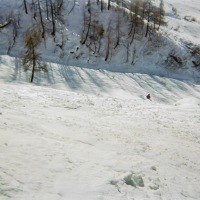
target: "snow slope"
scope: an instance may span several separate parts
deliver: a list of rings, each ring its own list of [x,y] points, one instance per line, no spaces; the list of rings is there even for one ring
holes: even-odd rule
[[[177,41],[181,42],[185,41],[192,42],[195,44],[200,44],[199,35],[198,37],[200,30],[200,2],[197,0],[190,0],[192,1],[184,0],[166,0],[165,3],[165,8],[167,12],[168,29],[169,28],[170,30],[171,28],[170,33]],[[176,14],[173,14],[172,9],[175,8],[177,12]],[[192,17],[193,19],[195,21],[192,21]]]
[[[123,200],[132,199],[139,200],[150,199],[155,200],[166,199],[187,200],[200,198],[199,182],[200,164],[199,158],[200,148],[200,86],[185,81],[140,74],[126,74],[110,72],[103,70],[94,70],[76,67],[65,67],[64,73],[61,65],[53,66],[54,83],[40,82],[40,86],[24,83],[23,79],[24,73],[21,72],[22,81],[13,81],[17,71],[12,59],[7,56],[2,56],[0,67],[0,161],[0,200],[34,200],[38,199],[47,200],[78,200],[82,199],[93,200]],[[152,101],[144,99],[147,93],[151,93]]]
[[[30,72],[25,73],[17,56],[21,55],[24,51],[22,41],[18,40],[16,45],[11,52],[12,57],[5,55],[0,55],[0,200],[148,200],[200,200],[200,163],[199,159],[200,147],[200,80],[199,72],[190,67],[188,62],[188,68],[175,71],[164,68],[162,63],[169,51],[176,44],[177,53],[184,56],[186,53],[184,45],[186,41],[199,45],[199,0],[165,0],[167,15],[168,27],[162,29],[171,42],[167,44],[167,48],[160,47],[160,51],[148,55],[152,49],[146,48],[147,56],[143,59],[143,50],[147,42],[144,40],[137,56],[138,64],[133,66],[123,62],[124,56],[123,51],[115,58],[115,62],[105,63],[101,58],[89,57],[85,56],[80,60],[74,60],[74,55],[68,54],[63,59],[59,57],[60,52],[54,48],[52,41],[48,40],[46,50],[41,47],[40,51],[45,53],[44,59],[47,61],[48,73],[36,73],[33,84],[28,83],[30,79]],[[68,25],[66,31],[69,41],[65,51],[76,51],[80,38],[80,28],[76,23]],[[19,1],[9,0],[5,1],[0,0],[0,11],[7,11],[12,10],[14,14],[19,14],[18,6]],[[1,54],[5,54],[9,43],[9,30],[3,29],[0,36]],[[80,0],[71,16],[65,16],[76,21],[81,15],[83,1]],[[196,21],[187,21],[183,18],[187,15],[196,18]],[[81,47],[76,54],[87,53],[85,47]],[[151,93],[152,101],[146,100],[145,95]],[[177,16],[171,12],[174,6],[177,10]],[[27,17],[22,23],[24,25],[29,22]]]
[[[64,9],[61,21],[56,21],[56,26],[57,32],[55,38],[50,36],[51,26],[51,22],[47,20],[45,26],[47,27],[46,40],[46,47],[43,43],[38,50],[44,61],[58,63],[65,65],[77,66],[98,69],[100,68],[116,72],[133,72],[157,75],[173,78],[187,78],[200,79],[199,66],[195,67],[193,62],[199,63],[200,56],[192,56],[191,52],[200,45],[199,35],[200,31],[200,14],[199,10],[200,6],[199,0],[192,0],[189,4],[187,0],[165,0],[164,3],[166,14],[166,18],[167,26],[162,27],[156,37],[151,37],[152,42],[148,38],[136,39],[129,47],[127,51],[127,37],[128,30],[127,19],[121,15],[120,33],[122,34],[119,45],[115,50],[116,31],[112,31],[112,42],[110,51],[110,55],[107,62],[105,60],[106,45],[107,41],[106,36],[108,29],[108,25],[112,22],[112,29],[115,30],[117,14],[112,10],[108,11],[105,7],[103,13],[93,0],[92,11],[95,12],[94,18],[99,24],[103,24],[105,34],[101,42],[101,47],[99,55],[88,49],[88,45],[81,45],[80,42],[83,29],[83,13],[87,0],[77,0],[74,8],[70,13],[74,0],[69,0],[63,3]],[[0,11],[2,15],[0,22],[5,22],[9,19],[8,15],[14,18],[17,24],[17,37],[12,49],[13,39],[13,27],[9,26],[0,30],[0,54],[8,54],[15,57],[22,57],[25,51],[24,46],[24,35],[28,26],[37,22],[33,18],[33,13],[30,11],[31,7],[31,1],[27,0],[29,7],[29,15],[25,14],[22,1],[12,0],[4,1],[0,0]],[[172,63],[167,61],[171,54],[181,58],[183,64],[179,65],[172,58]],[[154,4],[159,5],[160,0],[151,0]],[[43,18],[46,18],[45,10],[43,10]],[[57,46],[63,42],[62,49]],[[39,13],[36,19],[39,20]],[[172,10],[176,8],[176,13]]]

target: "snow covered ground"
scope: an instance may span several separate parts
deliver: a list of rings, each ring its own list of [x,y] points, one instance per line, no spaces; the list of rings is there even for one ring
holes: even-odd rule
[[[136,74],[126,74],[110,72],[103,70],[94,70],[68,66],[63,73],[61,66],[51,73],[55,83],[40,83],[41,86],[29,84],[22,81],[12,81],[17,73],[16,66],[12,65],[13,60],[6,56],[1,56],[0,76],[0,200],[78,200],[82,199],[86,200],[162,200],[185,200],[200,199],[200,162],[199,158],[200,150],[200,85],[184,81],[155,76]],[[147,93],[152,94],[152,101],[144,99]]]
[[[190,0],[192,1],[184,0],[165,0],[165,7],[167,16],[168,26],[167,28],[170,29],[170,34],[176,41],[177,39],[177,43],[183,41],[192,42],[195,44],[200,44],[200,41],[198,35],[200,31],[200,1],[198,0]],[[171,11],[175,10],[174,11],[174,12]]]
[[[35,73],[34,84],[28,83],[30,79],[30,72],[25,73],[20,63],[20,58],[0,55],[0,200],[200,200],[200,194],[200,96],[200,80],[199,72],[190,67],[175,71],[165,70],[160,61],[161,57],[159,53],[144,59],[142,53],[138,52],[138,67],[120,62],[125,58],[118,56],[115,64],[102,61],[93,64],[93,57],[88,64],[88,57],[75,61],[66,56],[62,62],[51,52],[54,48],[49,48],[44,57],[46,61],[51,61],[55,63],[47,63],[48,73]],[[199,46],[200,21],[199,0],[165,0],[166,18],[168,26],[161,29],[177,46],[177,52],[184,56],[184,42],[190,42]],[[80,38],[78,34],[80,27],[75,23],[70,25],[67,30],[69,39],[66,51],[76,50]],[[19,13],[17,5],[21,2],[14,0],[5,1],[0,0],[0,9]],[[2,29],[2,35],[6,38],[0,38],[1,53],[5,54],[8,42],[6,34],[10,31]],[[80,17],[83,1],[80,1],[71,17],[74,21]],[[15,56],[22,53],[23,46],[19,40],[11,55]],[[146,100],[145,95],[151,93],[152,101]],[[171,48],[170,43],[162,50],[167,52]],[[149,74],[159,74],[164,76],[153,76]],[[140,73],[123,73],[125,72],[142,72]],[[83,47],[79,51],[86,51]],[[155,0],[155,4],[160,2]]]

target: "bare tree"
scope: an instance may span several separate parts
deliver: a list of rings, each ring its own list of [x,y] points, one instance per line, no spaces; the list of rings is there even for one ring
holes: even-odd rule
[[[52,26],[52,30],[51,35],[54,36],[55,36],[56,32],[55,17],[55,11],[54,7],[55,9],[55,4],[52,3],[52,0],[50,0],[50,4],[51,16]]]
[[[101,40],[103,37],[104,31],[103,24],[99,24],[99,21],[95,18],[95,14],[93,17],[93,19],[90,26],[91,26],[89,33],[89,44],[87,44],[87,47],[94,52],[93,53],[93,54],[98,53],[99,53],[101,46]]]
[[[105,61],[107,61],[109,57],[110,53],[110,49],[111,39],[111,27],[109,22],[109,25],[107,33],[107,39],[106,50]]]
[[[46,5],[46,12],[47,20],[49,20],[49,7],[48,0],[45,1]]]
[[[65,33],[64,29],[65,30],[63,25],[62,24],[61,33],[61,42],[56,44],[56,46],[58,46],[59,47],[61,51],[60,54],[60,58],[63,58],[65,53],[64,51],[64,47],[66,44],[67,37],[66,37]]]
[[[146,14],[147,18],[146,21],[147,19],[146,30],[145,37],[147,37],[149,33],[150,25],[149,23],[151,19],[152,15],[152,5],[151,0],[147,0],[147,5],[146,3],[147,6],[145,10],[146,10]]]
[[[108,5],[107,9],[110,10],[111,4],[111,0],[108,0]]]
[[[62,12],[63,4],[63,0],[57,0],[57,5],[56,6],[57,10],[57,14],[60,16]]]
[[[91,4],[90,0],[88,0],[87,7],[88,15],[89,15],[87,18],[84,10],[84,25],[83,34],[82,34],[83,36],[81,42],[81,44],[85,44],[86,40],[87,41],[89,35],[90,27],[91,29],[92,17],[91,8]],[[86,34],[85,32],[86,30]],[[88,28],[85,28],[86,27]]]
[[[24,55],[23,56],[22,61],[24,68],[25,71],[31,69],[31,77],[30,82],[33,82],[34,76],[36,70],[40,70],[47,71],[46,66],[41,64],[40,60],[40,56],[38,52],[37,53],[37,48],[40,44],[42,39],[41,36],[41,32],[40,28],[31,28],[26,31],[25,42],[24,40],[25,44],[26,51]]]
[[[7,52],[7,54],[9,54],[11,49],[13,48],[16,42],[17,34],[17,26],[18,28],[17,24],[17,20],[13,17],[12,18],[12,40],[11,38],[7,39],[9,40],[9,46]]]
[[[76,4],[76,0],[74,0],[73,3],[73,4],[69,12],[68,11],[68,16],[74,9]]]
[[[103,0],[101,0],[101,12],[103,12],[104,7]]]
[[[31,7],[31,9],[33,13],[33,17],[36,21],[37,13],[37,6],[35,1],[33,0],[32,0]]]
[[[117,48],[118,44],[119,46],[120,38],[120,33],[121,19],[120,10],[118,10],[117,13],[116,29],[116,43],[114,49]]]
[[[13,20],[13,42],[12,47],[15,45],[16,39],[18,35],[17,28],[18,28],[17,21],[18,20]]]
[[[138,27],[141,20],[139,14],[140,8],[140,4],[138,0],[134,1],[136,2],[130,4],[130,6],[131,14],[130,12],[131,18],[131,27],[129,32],[129,36],[131,36],[131,41],[130,43],[131,45],[135,37],[136,31],[136,30]]]
[[[40,21],[42,29],[42,36],[41,34],[42,38],[45,38],[45,29],[43,20],[41,7],[40,2],[39,0],[38,1],[38,6],[40,17]]]
[[[128,62],[129,60],[129,51],[130,45],[127,39],[126,43],[122,44],[125,46],[126,50],[126,61],[124,62]]]
[[[102,23],[99,27],[98,25],[97,31],[98,39],[98,48],[97,53],[99,53],[101,46],[101,39],[103,38],[104,32],[104,28]]]
[[[24,5],[25,13],[28,14],[27,5],[26,0],[22,1],[24,2]]]
[[[132,60],[131,64],[134,65],[135,63],[136,52],[136,48],[134,44],[133,46],[132,53]]]

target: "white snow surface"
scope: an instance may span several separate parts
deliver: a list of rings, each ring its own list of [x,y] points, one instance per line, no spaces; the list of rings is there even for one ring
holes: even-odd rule
[[[70,66],[65,66],[65,72],[62,65],[54,64],[52,74],[54,82],[42,82],[38,85],[29,84],[22,81],[13,81],[16,75],[22,78],[26,73],[16,70],[15,59],[1,55],[0,71],[0,200],[113,200],[150,200],[159,200],[163,199],[172,200],[200,199],[200,162],[199,158],[200,150],[200,85],[189,82],[161,77],[141,74],[117,73],[101,70],[95,70]],[[145,97],[150,92],[153,101],[148,101]]]
[[[159,63],[159,67],[154,65],[160,58],[158,53],[143,61],[142,55],[138,66],[129,66],[120,63],[123,57],[117,56],[115,65],[111,62],[107,64],[100,60],[94,64],[92,58],[88,64],[87,57],[83,58],[83,63],[75,62],[70,58],[66,60],[66,65],[54,56],[50,49],[45,55],[45,59],[55,63],[47,63],[48,73],[35,73],[34,84],[28,83],[30,79],[30,72],[25,73],[21,66],[19,58],[5,55],[0,56],[0,200],[200,200],[200,194],[200,98],[200,85],[199,74],[190,68],[187,72],[183,71],[174,73],[166,71]],[[199,44],[200,23],[199,0],[165,0],[165,5],[168,25],[167,32],[169,37],[180,49],[183,41]],[[80,38],[77,24],[70,25],[67,30],[71,46],[65,51],[69,51],[72,47],[76,49],[76,43]],[[18,13],[16,0],[0,1],[1,9],[9,10]],[[1,52],[4,54],[8,41],[0,38]],[[16,54],[20,54],[23,49],[23,44],[18,43]],[[185,16],[195,17],[196,21],[191,22],[184,20]],[[82,10],[81,5],[84,1],[78,1],[77,12]],[[177,10],[177,15],[171,14],[174,6]],[[151,94],[151,101],[146,99],[146,94]],[[149,75],[155,72],[164,76]],[[75,13],[73,17],[80,18],[81,15]],[[123,73],[125,72],[142,72],[140,73]],[[84,47],[79,51],[85,51]],[[49,40],[47,44],[51,46]]]

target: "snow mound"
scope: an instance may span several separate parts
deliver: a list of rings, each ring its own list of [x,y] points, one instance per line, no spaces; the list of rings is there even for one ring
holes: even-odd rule
[[[135,175],[131,174],[129,175],[128,176],[124,178],[124,180],[127,185],[130,185],[134,187],[140,186],[138,187],[144,187],[144,183],[142,177],[140,176]]]

